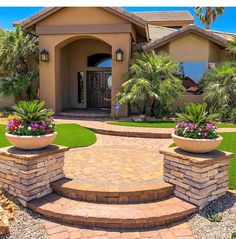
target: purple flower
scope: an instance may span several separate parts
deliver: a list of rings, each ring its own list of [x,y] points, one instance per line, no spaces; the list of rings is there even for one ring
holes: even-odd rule
[[[194,130],[195,126],[193,123],[189,123],[188,127],[190,131],[191,130]]]
[[[181,126],[183,127],[187,127],[189,125],[185,122],[181,122]]]
[[[14,121],[13,120],[9,120],[7,126],[9,128],[14,126]]]
[[[214,129],[214,125],[209,123],[207,123],[206,126],[207,129]]]

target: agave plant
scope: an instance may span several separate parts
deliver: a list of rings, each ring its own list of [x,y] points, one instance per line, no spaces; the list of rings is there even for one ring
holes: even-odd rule
[[[185,113],[179,114],[178,112],[177,116],[179,117],[179,121],[183,121],[185,122],[192,123],[197,127],[200,125],[208,123],[212,123],[214,119],[218,118],[218,114],[212,114],[210,115],[207,110],[207,104],[205,103],[201,104],[197,104],[191,103],[185,107]]]
[[[23,122],[25,123],[38,122],[45,121],[51,117],[54,113],[51,109],[44,109],[45,102],[43,101],[39,102],[38,100],[33,100],[35,101],[22,101],[18,102],[16,106],[13,107],[15,117],[19,119]]]
[[[222,219],[222,215],[219,213],[213,213],[208,215],[208,220],[212,222],[220,222]]]

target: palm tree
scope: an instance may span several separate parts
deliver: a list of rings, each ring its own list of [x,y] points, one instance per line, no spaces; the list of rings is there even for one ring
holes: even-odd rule
[[[222,108],[223,107],[235,107],[236,105],[236,62],[234,61],[225,61],[223,62],[218,64],[207,72],[200,83],[203,88],[204,93],[203,94],[204,99],[208,102],[212,109],[213,109],[217,110]]]
[[[178,77],[178,73],[179,71],[177,62],[171,58],[167,53],[161,52],[157,54],[153,51],[147,53],[137,53],[135,56],[126,78],[128,80],[122,84],[120,91],[117,95],[117,104],[132,103],[137,104],[143,106],[143,114],[145,111],[147,104],[154,106],[155,102],[159,105],[167,106],[171,106],[175,100],[182,97],[185,90],[182,84],[182,82]]]
[[[222,16],[224,13],[224,7],[195,7],[195,16],[199,18],[202,23],[204,24],[206,29],[209,30],[210,28],[211,23],[215,21],[217,17],[218,16]]]
[[[227,43],[227,45],[226,50],[230,53],[234,54],[235,56],[236,52],[236,36],[233,36],[232,40]]]
[[[23,95],[27,92],[30,93],[30,88],[32,80],[32,75],[36,76],[37,74],[31,70],[33,64],[38,58],[38,38],[25,31],[23,31],[18,27],[11,31],[5,31],[0,34],[0,72],[7,72],[8,77],[4,81],[4,83],[0,89],[1,93],[6,94],[14,94],[18,98],[22,99]]]

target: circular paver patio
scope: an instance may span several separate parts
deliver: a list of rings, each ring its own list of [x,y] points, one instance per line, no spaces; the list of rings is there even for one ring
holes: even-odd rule
[[[93,183],[99,183],[121,185],[125,183],[127,185],[151,183],[153,180],[162,182],[162,177],[163,173],[162,166],[162,155],[159,154],[159,147],[168,146],[171,142],[171,140],[165,139],[147,139],[98,135],[97,134],[98,139],[96,144],[90,147],[73,149],[66,154],[65,167],[64,166],[66,177],[82,182]]]

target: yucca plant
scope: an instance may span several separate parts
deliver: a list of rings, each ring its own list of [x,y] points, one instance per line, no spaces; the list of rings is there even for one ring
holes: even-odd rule
[[[39,102],[38,100],[33,100],[35,101],[22,101],[18,102],[16,106],[13,107],[14,111],[14,116],[24,123],[39,122],[48,120],[54,113],[51,109],[47,109],[43,108],[45,104],[45,102],[43,101]]]
[[[177,113],[178,118],[179,117],[178,121],[183,121],[185,122],[192,123],[197,127],[200,125],[208,123],[212,123],[214,119],[218,118],[218,114],[209,114],[207,110],[207,104],[205,103],[201,104],[197,104],[191,103],[185,107],[185,113],[180,113],[182,114]]]

